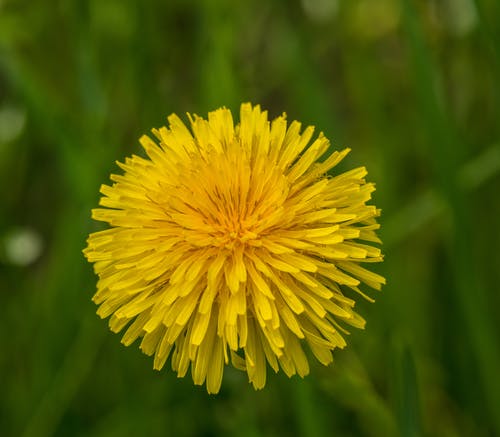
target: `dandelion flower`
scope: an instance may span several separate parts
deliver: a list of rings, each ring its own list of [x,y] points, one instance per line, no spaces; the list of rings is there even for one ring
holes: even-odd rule
[[[267,112],[249,104],[241,104],[239,124],[234,125],[231,112],[224,108],[209,113],[208,120],[189,114],[190,130],[175,114],[168,117],[169,126],[152,130],[156,141],[145,135],[139,140],[148,157],[133,156],[118,164],[125,174],[111,175],[112,185],[101,185],[100,208],[92,210],[92,218],[110,224],[108,229],[90,234],[84,253],[99,277],[94,301],[102,318],[108,317],[111,330],[117,333],[127,327],[121,343],[129,345],[139,338],[141,351],[154,357],[154,369],[161,369],[170,355],[173,370],[182,378],[190,368],[195,385],[205,384],[209,394],[220,390],[224,367],[229,363],[247,373],[249,380],[257,390],[265,385],[267,364],[276,372],[281,368],[288,376],[309,374],[309,366],[305,346],[324,366],[332,362],[332,350],[345,347],[345,325],[364,328],[364,320],[353,311],[356,293],[370,300],[358,287],[362,283],[379,290],[385,279],[360,265],[382,260],[381,251],[371,244],[380,242],[376,235],[378,208],[367,204],[375,187],[365,182],[366,170],[363,166],[337,175],[332,170],[350,150],[330,152],[329,140],[322,133],[312,142],[314,127],[302,129],[298,121],[287,124],[285,114],[269,122]]]

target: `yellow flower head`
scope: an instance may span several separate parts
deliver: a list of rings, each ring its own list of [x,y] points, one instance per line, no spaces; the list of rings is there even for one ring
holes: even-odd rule
[[[343,294],[350,289],[366,297],[358,288],[360,281],[378,290],[385,279],[361,267],[360,263],[382,261],[380,250],[367,243],[380,242],[376,235],[378,210],[367,204],[375,187],[363,179],[367,173],[364,167],[335,175],[330,172],[350,150],[329,153],[329,141],[321,134],[310,144],[314,128],[309,126],[301,132],[301,124],[295,121],[288,125],[284,115],[269,122],[267,112],[249,104],[241,104],[240,123],[235,126],[230,111],[223,108],[209,113],[208,120],[190,115],[190,131],[176,115],[168,116],[169,126],[152,130],[157,142],[144,135],[140,141],[148,157],[133,156],[118,164],[125,174],[111,176],[112,186],[102,185],[101,208],[93,210],[92,218],[109,223],[109,229],[91,234],[84,252],[99,277],[94,301],[102,318],[108,317],[111,330],[117,332],[128,326],[121,342],[128,346],[141,337],[140,347],[147,355],[154,355],[154,369],[161,369],[170,355],[173,370],[182,378],[190,366],[194,384],[206,383],[208,393],[217,393],[220,389],[224,367],[230,360],[235,367],[245,371],[256,390],[265,386],[267,362],[277,373],[280,366],[288,376],[309,374],[309,364],[303,348],[306,344],[314,356],[325,366],[332,361],[332,349],[345,347],[342,324],[364,328],[364,320],[353,311],[355,301]]]

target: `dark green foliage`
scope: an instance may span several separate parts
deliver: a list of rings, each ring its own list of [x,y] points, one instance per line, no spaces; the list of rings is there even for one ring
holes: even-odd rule
[[[0,0],[0,387],[0,436],[253,436],[477,436],[500,435],[500,328],[498,320],[500,271],[499,193],[500,183],[500,8],[494,0],[417,1],[413,0],[318,0],[254,2],[242,1]],[[113,162],[140,150],[137,138],[163,123],[167,114],[193,112],[200,114],[224,105],[235,111],[243,100],[261,104],[274,117],[286,110],[289,118],[316,125],[338,149],[348,145],[353,151],[341,168],[367,165],[370,180],[378,184],[373,202],[384,210],[381,219],[386,261],[376,269],[389,280],[374,304],[359,302],[359,312],[367,318],[367,329],[350,335],[347,350],[337,351],[335,365],[325,368],[314,362],[306,380],[270,374],[265,390],[255,393],[241,372],[227,368],[220,395],[210,396],[188,378],[178,380],[167,365],[161,373],[152,370],[152,362],[134,346],[125,349],[97,316],[91,300],[97,279],[81,254],[87,234],[101,227],[90,220],[90,209],[97,205],[99,185],[118,169]],[[12,255],[12,239],[18,235],[41,240],[41,254],[32,261]]]

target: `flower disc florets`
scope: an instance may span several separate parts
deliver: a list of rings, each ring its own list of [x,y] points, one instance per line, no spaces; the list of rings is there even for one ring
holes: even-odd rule
[[[190,117],[191,131],[175,115],[169,116],[169,127],[152,130],[160,145],[144,135],[140,140],[149,158],[133,156],[119,166],[125,171],[123,176],[112,175],[113,186],[101,186],[101,208],[93,210],[93,218],[110,224],[110,228],[90,235],[85,253],[99,277],[98,290],[93,299],[99,306],[98,315],[110,318],[110,328],[117,333],[128,325],[122,341],[126,346],[141,337],[141,350],[154,357],[154,368],[161,369],[170,354],[173,369],[183,377],[190,366],[195,385],[206,383],[208,392],[216,393],[220,388],[224,366],[230,359],[234,366],[245,371],[256,389],[265,386],[267,362],[276,372],[281,367],[287,375],[305,375],[310,371],[303,347],[306,343],[316,358],[325,365],[332,362],[332,349],[345,346],[340,322],[363,328],[364,320],[353,311],[354,301],[343,294],[348,288],[366,297],[358,288],[360,281],[377,290],[384,281],[382,277],[363,268],[359,263],[382,261],[380,250],[367,243],[379,241],[375,234],[379,210],[368,204],[375,185],[365,182],[366,170],[362,167],[337,175],[327,176],[350,150],[328,154],[329,142],[322,134],[310,144],[314,128],[308,127],[302,133],[300,123],[294,121],[288,126],[284,115],[268,122],[267,112],[243,103],[238,126],[234,126],[230,111],[223,108],[210,113],[207,121],[197,116]]]

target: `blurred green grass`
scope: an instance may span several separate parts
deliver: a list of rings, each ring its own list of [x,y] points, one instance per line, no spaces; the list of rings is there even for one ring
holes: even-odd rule
[[[497,318],[499,277],[500,87],[500,5],[492,0],[419,1],[413,0],[318,0],[254,2],[200,1],[1,0],[0,5],[0,301],[1,379],[0,434],[29,436],[224,435],[271,436],[373,436],[388,435],[484,436],[500,434],[499,323]],[[275,117],[283,112],[324,132],[337,147],[353,147],[345,168],[365,164],[377,186],[374,202],[384,210],[381,220],[386,260],[380,270],[389,281],[374,305],[361,302],[358,307],[369,323],[365,332],[352,332],[347,350],[337,352],[335,365],[327,369],[313,363],[311,375],[304,380],[272,374],[264,391],[254,393],[241,373],[227,369],[221,393],[212,398],[188,379],[178,380],[167,368],[159,374],[136,347],[124,348],[98,317],[91,301],[96,279],[80,253],[88,233],[99,228],[89,219],[90,209],[98,203],[98,189],[117,168],[113,162],[139,150],[137,137],[162,123],[170,112],[202,114],[223,105],[235,110],[242,101],[261,103]],[[25,239],[19,255],[13,249],[20,236]]]

